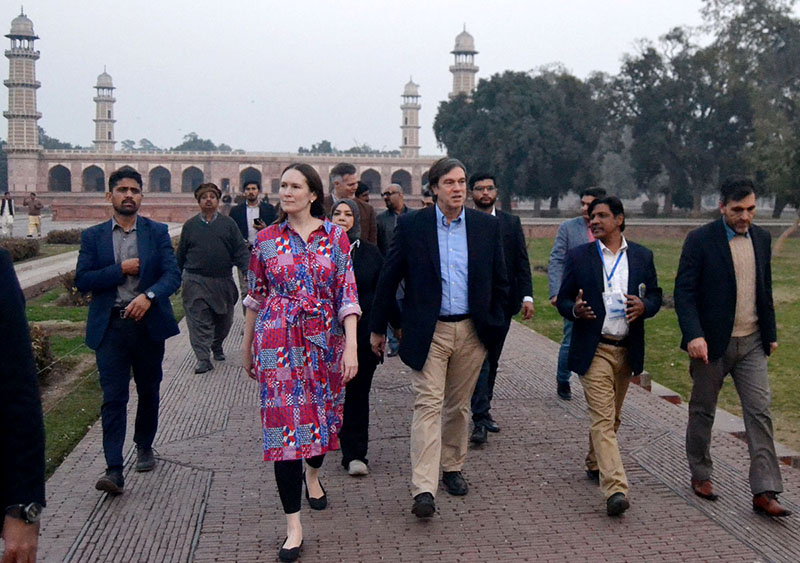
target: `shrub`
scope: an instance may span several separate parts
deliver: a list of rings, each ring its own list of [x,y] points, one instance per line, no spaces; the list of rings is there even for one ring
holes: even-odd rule
[[[9,238],[9,239],[0,239],[0,248],[7,250],[10,254],[13,262],[17,262],[38,256],[40,249],[39,240],[27,239]]]
[[[66,290],[65,296],[69,305],[76,306],[88,306],[92,296],[88,293],[81,293],[75,286],[75,271],[71,271],[60,275],[59,278],[63,286]]]
[[[659,205],[657,201],[653,200],[649,200],[642,203],[641,209],[643,216],[652,218],[657,216],[658,212]]]
[[[40,384],[44,383],[49,375],[53,370],[55,360],[51,348],[49,335],[46,330],[36,323],[30,323],[30,333],[35,363],[37,371],[37,376]]]
[[[80,244],[82,229],[70,229],[66,230],[56,230],[48,232],[45,238],[45,242],[49,244]]]

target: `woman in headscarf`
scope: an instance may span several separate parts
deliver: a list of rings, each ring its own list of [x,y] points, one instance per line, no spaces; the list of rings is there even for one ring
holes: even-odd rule
[[[360,216],[358,206],[354,200],[346,199],[337,203],[331,210],[331,221],[346,230],[351,247],[350,254],[353,264],[362,314],[357,327],[358,361],[358,373],[346,386],[342,428],[339,434],[342,454],[342,464],[351,476],[363,476],[369,473],[367,456],[369,416],[369,394],[374,373],[378,364],[383,359],[373,354],[369,341],[369,325],[370,313],[378,280],[383,264],[382,255],[376,246],[360,238]]]

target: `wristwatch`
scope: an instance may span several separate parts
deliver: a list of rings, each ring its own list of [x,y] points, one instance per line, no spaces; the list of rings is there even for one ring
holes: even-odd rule
[[[27,504],[16,504],[7,507],[5,511],[6,515],[15,518],[20,519],[30,524],[37,523],[40,519],[43,508],[41,504],[34,502]]]
[[[152,302],[155,298],[156,297],[153,291],[151,289],[144,294],[147,298],[148,300]]]

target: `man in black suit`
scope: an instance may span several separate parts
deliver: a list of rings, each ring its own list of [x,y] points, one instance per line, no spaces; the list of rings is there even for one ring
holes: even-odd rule
[[[461,472],[467,453],[470,398],[488,348],[504,325],[508,286],[498,221],[490,215],[465,208],[467,184],[465,166],[456,159],[445,157],[435,162],[429,171],[430,185],[439,198],[436,206],[400,216],[392,243],[378,283],[370,327],[373,352],[383,354],[389,310],[399,283],[406,280],[399,356],[412,370],[412,386],[416,396],[411,431],[412,480],[414,501],[412,512],[419,517],[431,517],[435,511],[434,495],[437,487],[440,462],[444,471],[442,481],[449,494],[464,495],[469,490]]]
[[[713,466],[710,454],[710,441],[718,395],[726,375],[730,372],[740,398],[751,460],[749,477],[754,510],[769,516],[785,516],[791,513],[779,504],[776,495],[782,491],[782,479],[774,446],[767,367],[767,356],[777,348],[776,322],[772,296],[771,262],[771,241],[769,232],[752,224],[756,203],[753,180],[743,177],[732,177],[724,181],[721,187],[720,211],[723,217],[689,233],[684,244],[675,283],[675,305],[682,333],[681,347],[687,351],[690,358],[690,373],[693,381],[686,438],[686,448],[694,492],[700,497],[715,501],[711,480]]]
[[[606,500],[607,515],[615,517],[629,508],[628,485],[619,450],[616,434],[621,421],[620,414],[631,376],[642,372],[644,359],[644,319],[652,317],[659,311],[662,301],[662,290],[658,286],[652,252],[644,247],[626,240],[622,233],[625,227],[624,207],[618,197],[610,196],[593,200],[589,207],[590,224],[596,241],[575,248],[568,253],[563,279],[557,298],[556,305],[561,315],[574,322],[568,361],[568,368],[579,375],[584,391],[591,424],[588,454],[586,458],[587,474],[598,482]]]
[[[24,298],[8,251],[0,249],[0,317],[0,356],[3,360],[0,364],[0,492],[0,504],[6,512],[0,525],[5,546],[3,561],[34,561],[38,544],[39,518],[45,502],[45,482],[44,429],[40,398],[28,324],[25,315]]]
[[[179,333],[169,298],[178,289],[181,280],[167,226],[138,215],[143,196],[141,174],[129,169],[122,169],[111,174],[106,199],[112,204],[113,214],[110,220],[83,231],[76,269],[75,284],[79,291],[92,293],[86,332],[86,345],[95,351],[103,400],[101,411],[106,472],[96,483],[95,488],[113,495],[124,492],[123,456],[131,371],[136,384],[138,399],[134,436],[137,447],[136,472],[150,471],[156,466],[152,446],[157,429],[162,365],[166,339]]]
[[[359,182],[356,167],[352,164],[344,162],[338,164],[331,169],[329,177],[329,194],[325,196],[323,203],[324,214],[330,216],[333,206],[343,199],[353,199],[359,207],[361,230],[361,239],[375,245],[378,245],[376,217],[375,211],[371,204],[355,197]]]
[[[535,314],[532,293],[532,281],[527,247],[519,218],[495,207],[498,192],[494,176],[487,173],[472,174],[469,180],[469,187],[476,209],[497,217],[499,221],[510,291],[505,314],[505,324],[494,345],[490,346],[479,376],[471,402],[473,422],[474,426],[470,441],[477,445],[485,443],[488,438],[487,432],[499,432],[499,427],[491,416],[490,411],[499,360],[512,317],[522,309],[522,319],[529,320]]]

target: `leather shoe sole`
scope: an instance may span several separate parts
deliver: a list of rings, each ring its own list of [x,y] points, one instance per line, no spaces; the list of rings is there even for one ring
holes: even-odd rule
[[[618,516],[624,513],[629,508],[630,504],[624,493],[614,493],[607,501],[607,516]]]
[[[707,500],[715,501],[719,498],[718,495],[713,492],[712,484],[710,480],[700,480],[692,479],[691,484],[694,494]]]
[[[775,493],[761,493],[761,494],[755,495],[753,499],[753,510],[757,513],[772,517],[784,517],[789,516],[793,513],[779,504]]]
[[[124,492],[124,485],[120,485],[107,475],[103,475],[96,483],[95,488],[98,490],[106,492],[111,495],[117,496]]]

